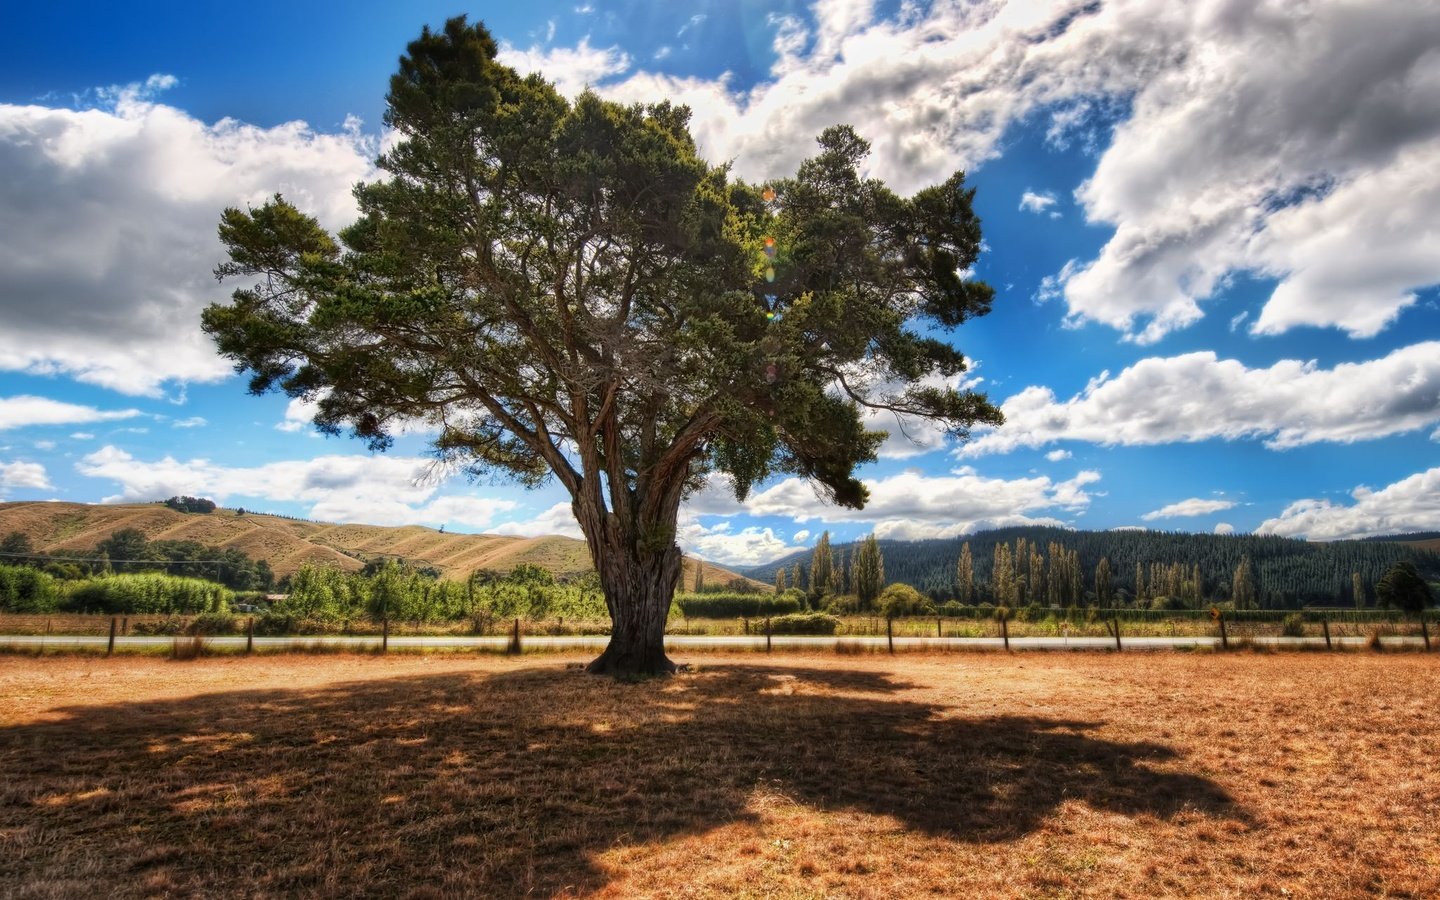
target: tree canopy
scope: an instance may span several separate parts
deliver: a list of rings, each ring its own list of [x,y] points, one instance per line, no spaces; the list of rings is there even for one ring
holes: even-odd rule
[[[689,110],[666,102],[620,106],[587,92],[570,102],[538,75],[522,76],[496,61],[497,46],[484,27],[459,17],[411,43],[390,83],[386,121],[399,139],[377,162],[388,177],[356,187],[360,217],[335,237],[280,195],[258,209],[224,211],[219,233],[229,255],[216,276],[246,278],[231,303],[207,308],[202,325],[260,393],[273,390],[318,401],[317,427],[387,447],[397,426],[419,422],[432,429],[438,456],[474,476],[499,472],[532,487],[555,477],[570,493],[620,634],[628,595],[667,605],[680,568],[675,533],[679,503],[712,473],[728,474],[738,499],[776,472],[808,478],[832,502],[858,509],[868,497],[854,470],[874,458],[883,433],[864,428],[866,409],[932,419],[958,440],[975,424],[1002,421],[982,394],[956,388],[967,362],[940,333],[990,309],[992,291],[965,274],[980,252],[980,229],[962,173],[905,199],[862,172],[869,145],[849,126],[832,126],[793,176],[752,185],[701,159],[688,129]]]

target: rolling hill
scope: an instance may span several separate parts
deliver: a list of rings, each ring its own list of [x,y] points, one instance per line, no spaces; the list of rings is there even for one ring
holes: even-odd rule
[[[56,502],[0,502],[0,536],[18,531],[28,536],[36,552],[88,550],[118,529],[137,528],[150,540],[177,540],[238,549],[254,559],[267,561],[278,579],[289,575],[306,563],[329,565],[352,571],[360,569],[366,560],[381,557],[400,557],[417,564],[433,566],[449,579],[465,578],[475,568],[506,573],[520,563],[540,565],[559,576],[583,574],[592,568],[584,541],[553,535],[534,537],[449,533],[421,526],[396,527],[316,522],[222,508],[208,514],[183,514],[159,504],[97,505]],[[703,565],[705,583],[719,584],[741,576],[732,571],[707,562],[686,558],[683,585],[693,584],[696,564]]]

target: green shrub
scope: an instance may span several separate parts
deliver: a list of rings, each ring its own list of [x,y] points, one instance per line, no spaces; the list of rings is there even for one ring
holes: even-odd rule
[[[1300,613],[1292,613],[1285,616],[1282,622],[1281,631],[1282,635],[1288,637],[1304,637],[1304,616]]]
[[[0,569],[0,611],[16,613],[49,613],[57,609],[61,591],[55,578],[49,574],[29,566],[16,566],[2,565]]]
[[[675,604],[684,616],[691,618],[731,619],[736,618],[762,618],[768,616],[781,616],[799,612],[801,606],[795,596],[766,594],[745,594],[732,592],[724,594],[683,594],[675,596]]]
[[[233,634],[240,630],[238,619],[228,613],[209,612],[198,615],[190,624],[188,633],[194,635],[210,635]]]
[[[940,605],[938,611],[941,615],[954,618],[962,615],[965,611],[965,607],[957,601],[951,600]]]
[[[770,625],[772,634],[819,635],[833,635],[841,622],[837,617],[823,613],[786,614],[770,620]]]
[[[223,586],[203,579],[173,576],[161,573],[120,574],[87,579],[68,586],[66,606],[80,611],[127,615],[153,613],[176,615],[227,611],[233,593]]]
[[[875,602],[882,615],[891,618],[934,613],[934,607],[928,597],[909,585],[901,583],[888,585],[881,593]]]

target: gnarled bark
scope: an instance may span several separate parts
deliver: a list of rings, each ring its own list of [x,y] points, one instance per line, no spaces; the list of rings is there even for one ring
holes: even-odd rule
[[[586,536],[595,568],[599,576],[612,623],[611,639],[604,652],[587,667],[587,672],[619,677],[673,674],[678,669],[665,653],[664,637],[669,608],[682,571],[682,553],[671,537],[667,545],[651,548],[631,529],[624,528],[614,515],[601,511],[582,511],[578,503],[576,512]]]

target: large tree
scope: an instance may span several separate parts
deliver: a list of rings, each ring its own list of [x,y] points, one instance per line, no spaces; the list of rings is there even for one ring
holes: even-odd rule
[[[999,424],[1000,415],[981,394],[954,388],[966,360],[938,334],[989,310],[992,291],[964,275],[979,253],[980,229],[962,173],[906,199],[860,173],[869,147],[849,126],[830,127],[794,176],[752,186],[699,158],[683,106],[613,104],[587,92],[571,103],[538,75],[523,77],[496,61],[497,46],[485,28],[461,17],[411,43],[390,83],[386,121],[397,141],[377,162],[389,176],[355,189],[361,216],[335,238],[281,196],[253,210],[226,209],[219,232],[230,257],[216,276],[248,278],[231,303],[206,309],[203,326],[260,393],[273,390],[318,401],[317,426],[386,447],[396,425],[421,419],[434,429],[437,454],[473,475],[499,472],[532,487],[553,478],[566,489],[601,581],[613,624],[611,643],[590,670],[621,674],[671,671],[662,647],[666,615],[682,566],[675,532],[679,505],[713,473],[727,473],[738,499],[775,472],[808,478],[830,502],[859,509],[868,499],[854,468],[874,458],[882,434],[865,430],[862,415],[873,409],[932,420],[961,440],[975,423]]]
[[[1432,603],[1433,599],[1429,586],[1419,574],[1415,565],[1407,561],[1400,561],[1393,564],[1377,583],[1375,591],[1377,599],[1384,606],[1396,607],[1410,613],[1419,613]]]

